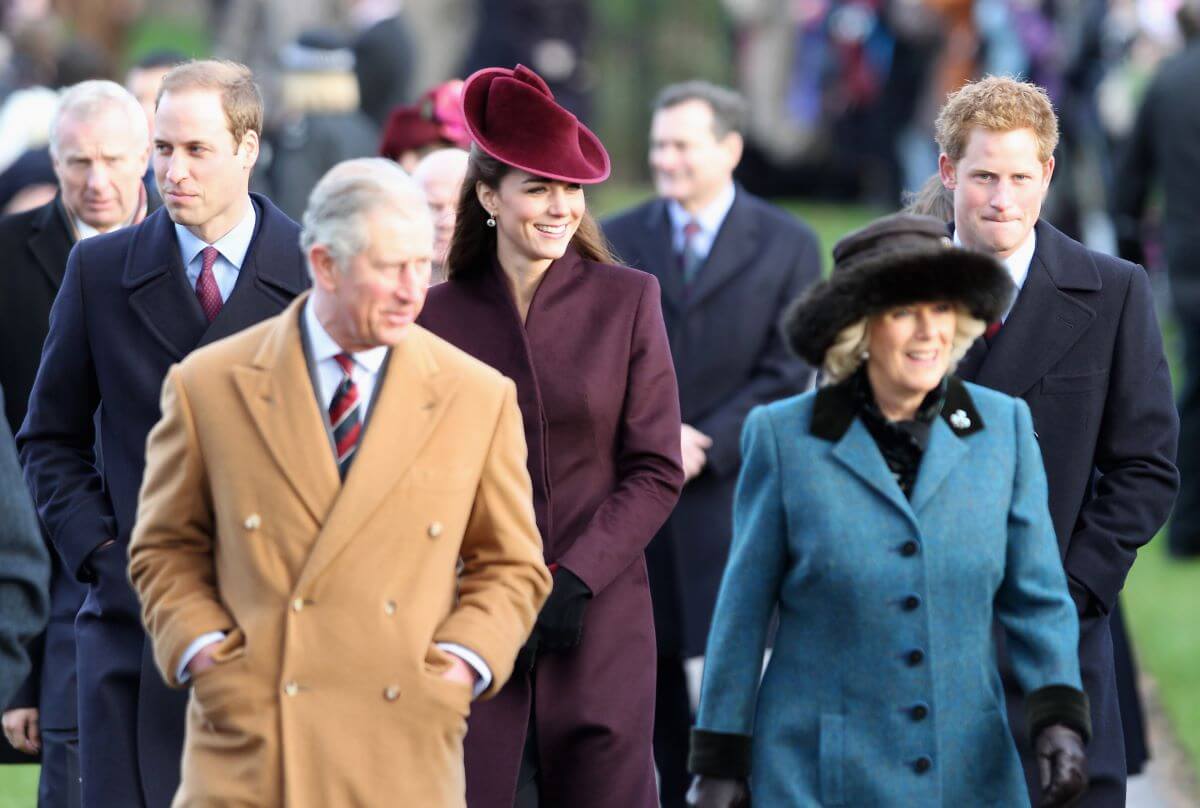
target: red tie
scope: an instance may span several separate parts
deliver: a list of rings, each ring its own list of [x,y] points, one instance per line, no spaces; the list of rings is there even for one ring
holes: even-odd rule
[[[703,261],[696,248],[696,236],[702,231],[699,223],[693,219],[686,224],[682,231],[684,237],[682,251],[680,255],[680,264],[685,284],[690,284],[695,277]]]
[[[222,306],[222,299],[213,269],[219,251],[213,246],[206,246],[202,251],[202,268],[195,287],[195,292],[204,313],[209,323],[213,322],[219,313]]]
[[[333,357],[343,371],[343,378],[336,390],[329,409],[330,425],[332,429],[340,475],[344,478],[347,472],[361,433],[361,422],[359,414],[359,403],[357,387],[352,378],[353,358],[344,352]]]
[[[1004,323],[1001,321],[997,321],[988,325],[984,335],[986,341],[990,344],[998,333]]]

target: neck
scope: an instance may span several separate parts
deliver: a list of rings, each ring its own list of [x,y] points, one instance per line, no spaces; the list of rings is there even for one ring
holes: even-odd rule
[[[308,302],[313,308],[313,314],[320,325],[341,350],[349,354],[365,351],[374,346],[360,344],[339,321],[336,301],[322,293],[322,289],[315,286]]]
[[[547,259],[530,260],[515,254],[502,243],[497,242],[497,257],[523,321],[527,314],[532,298],[553,260]]]
[[[886,385],[881,384],[873,367],[868,364],[867,375],[876,404],[886,419],[890,421],[902,421],[914,419],[921,404],[928,392],[888,389]]]
[[[242,197],[241,202],[233,205],[213,218],[203,223],[195,225],[186,225],[187,229],[198,238],[210,245],[221,239],[236,227],[245,217],[251,203],[248,194]]]
[[[692,198],[686,199],[677,199],[678,204],[682,207],[684,211],[693,216],[698,214],[712,204],[728,187],[729,183],[726,183],[710,191]]]

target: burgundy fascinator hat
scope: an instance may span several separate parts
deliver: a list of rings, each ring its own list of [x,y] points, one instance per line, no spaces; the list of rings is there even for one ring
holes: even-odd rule
[[[610,159],[600,140],[571,113],[556,103],[547,83],[534,72],[521,64],[514,69],[490,68],[478,71],[467,79],[463,91],[463,110],[468,133],[482,151],[501,162],[540,177],[573,183],[588,184],[604,181],[610,174]]]
[[[447,144],[466,150],[470,145],[470,137],[466,130],[462,115],[462,94],[464,82],[454,79],[438,85],[428,91],[413,105],[395,107],[389,115],[381,138],[380,155],[396,161],[404,151],[417,150],[433,144]]]

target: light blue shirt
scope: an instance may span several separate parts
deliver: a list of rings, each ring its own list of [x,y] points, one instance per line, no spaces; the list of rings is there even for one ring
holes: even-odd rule
[[[247,195],[246,200],[246,211],[241,221],[211,245],[220,252],[212,270],[223,302],[227,301],[232,292],[254,235],[257,215],[254,205]],[[182,225],[175,223],[175,230],[183,264],[190,287],[194,289],[202,269],[203,259],[201,253],[209,245]]]
[[[670,200],[667,207],[672,229],[672,243],[676,255],[682,252],[685,238],[684,229],[689,222],[695,221],[701,229],[693,236],[692,248],[702,260],[706,259],[711,249],[719,230],[734,202],[736,194],[735,185],[731,182],[713,201],[695,214],[689,213],[675,200]]]

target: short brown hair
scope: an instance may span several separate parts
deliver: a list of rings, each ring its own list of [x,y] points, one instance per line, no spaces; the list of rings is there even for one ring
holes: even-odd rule
[[[252,131],[261,136],[263,124],[263,99],[259,88],[254,80],[252,71],[243,64],[225,60],[193,60],[173,67],[163,78],[155,102],[156,109],[164,93],[194,90],[213,90],[219,92],[228,127],[234,139],[235,145],[239,147],[246,132]]]
[[[1046,163],[1052,156],[1059,140],[1058,121],[1051,102],[1045,90],[1039,86],[1004,76],[989,76],[979,81],[968,83],[949,96],[935,123],[935,137],[939,147],[954,163],[963,157],[971,128],[978,127],[995,132],[1005,132],[1027,128],[1033,130],[1038,141],[1040,162]]]

